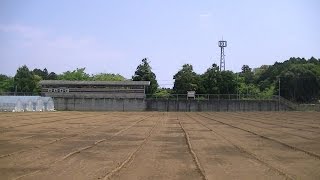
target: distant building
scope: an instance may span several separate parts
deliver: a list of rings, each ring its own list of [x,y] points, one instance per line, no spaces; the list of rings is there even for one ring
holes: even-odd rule
[[[141,99],[145,98],[145,89],[150,85],[150,81],[76,81],[54,80],[44,80],[40,82],[42,95],[51,97],[56,98],[110,98],[131,99]]]

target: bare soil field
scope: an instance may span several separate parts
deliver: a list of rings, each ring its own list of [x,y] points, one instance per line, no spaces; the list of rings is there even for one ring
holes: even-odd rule
[[[36,179],[55,180],[122,179],[181,179],[186,180],[205,179],[320,179],[320,112],[209,112],[194,113],[154,112],[55,112],[43,113],[0,113],[0,179]]]

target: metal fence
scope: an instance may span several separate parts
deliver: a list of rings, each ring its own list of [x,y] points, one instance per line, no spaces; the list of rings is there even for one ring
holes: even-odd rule
[[[31,92],[0,92],[0,96],[39,96],[43,95],[41,93]]]
[[[190,99],[201,100],[217,100],[221,99],[228,100],[251,100],[249,99],[257,100],[261,99],[263,100],[274,99],[274,96],[270,97],[266,97],[250,94],[195,94],[195,97],[188,97],[187,94],[172,94],[164,95],[150,94],[146,94],[146,99],[161,99],[180,100],[186,100]],[[43,96],[45,95],[41,93],[31,92],[0,92],[0,96]]]
[[[159,99],[178,100],[187,100],[191,99],[198,100],[240,100],[251,100],[249,99],[256,100],[274,100],[274,98],[273,96],[269,97],[262,96],[250,94],[196,94],[195,97],[188,97],[187,94],[175,94],[161,95],[151,94],[147,94],[146,97],[146,99]]]

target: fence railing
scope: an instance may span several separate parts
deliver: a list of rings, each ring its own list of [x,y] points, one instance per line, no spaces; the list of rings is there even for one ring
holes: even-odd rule
[[[146,97],[146,99],[157,99],[162,100],[160,99],[167,100],[187,100],[191,99],[198,100],[273,100],[273,97],[267,97],[249,94],[196,94],[195,97],[188,97],[187,94],[175,94],[161,95],[151,94],[147,94]]]
[[[190,99],[199,100],[248,100],[253,99],[251,100],[268,99],[273,99],[273,97],[265,97],[249,94],[196,94],[195,97],[188,97],[187,94],[172,94],[164,95],[150,94],[146,94],[146,99],[159,99],[168,100],[186,100]],[[0,96],[41,96],[44,94],[32,92],[0,92]]]
[[[30,92],[0,92],[0,96],[40,96],[41,94],[42,93]]]

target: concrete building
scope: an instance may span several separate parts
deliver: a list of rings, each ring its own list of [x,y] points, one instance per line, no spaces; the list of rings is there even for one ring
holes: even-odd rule
[[[44,80],[40,82],[42,95],[51,97],[56,98],[110,98],[131,99],[145,99],[145,89],[150,85],[150,81],[76,81],[54,80]]]

